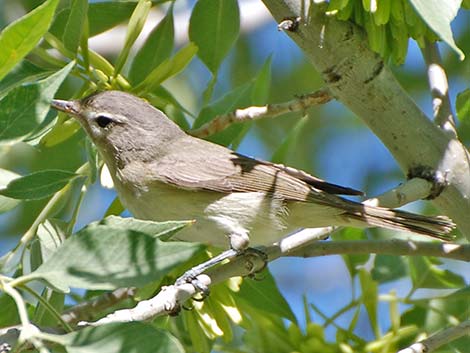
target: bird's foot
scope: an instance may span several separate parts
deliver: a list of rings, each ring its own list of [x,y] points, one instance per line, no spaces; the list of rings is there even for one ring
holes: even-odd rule
[[[256,275],[263,271],[267,266],[268,262],[268,257],[266,253],[262,250],[255,248],[246,248],[248,249],[244,250],[242,254],[247,257],[247,268],[251,271],[248,275],[250,278],[257,279]],[[256,265],[257,260],[261,260],[264,264],[260,267],[258,269]],[[251,260],[250,258],[251,257],[255,260]]]
[[[246,256],[246,266],[249,271],[249,277],[254,276],[265,268],[267,264],[267,254],[261,250],[253,248],[247,248],[247,249],[240,251],[232,249],[225,251],[218,255],[192,268],[186,272],[176,280],[175,284],[180,285],[188,283],[192,284],[197,291],[201,294],[203,301],[210,293],[209,287],[197,278],[207,270],[219,264],[225,260],[239,256]],[[262,267],[255,265],[259,260],[263,262]],[[253,256],[253,260],[249,258]]]
[[[239,253],[238,251],[231,249],[225,251],[218,255],[194,267],[187,271],[181,276],[176,280],[175,285],[181,285],[187,283],[192,284],[197,291],[201,294],[203,299],[209,295],[210,291],[207,285],[206,285],[199,280],[198,277],[200,275],[210,268],[211,268],[219,264],[223,261],[227,259],[232,258],[238,255]]]

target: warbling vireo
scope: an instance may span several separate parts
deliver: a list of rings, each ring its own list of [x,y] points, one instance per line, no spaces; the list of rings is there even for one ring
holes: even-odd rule
[[[361,228],[375,226],[418,233],[437,238],[444,238],[455,225],[446,216],[428,217],[385,208],[369,206],[341,198],[335,194],[358,195],[358,191],[329,183],[298,170],[246,157],[222,146],[188,135],[164,114],[143,100],[130,94],[117,91],[105,91],[80,100],[67,101],[54,100],[51,106],[72,116],[78,120],[98,149],[109,169],[116,189],[123,204],[137,218],[160,221],[194,219],[196,224],[181,231],[175,237],[180,240],[201,242],[223,248],[230,247],[238,251],[245,249],[248,245],[270,245],[296,229],[330,226],[349,226]]]

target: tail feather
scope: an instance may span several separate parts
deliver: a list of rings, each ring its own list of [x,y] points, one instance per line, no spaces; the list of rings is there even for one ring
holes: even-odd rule
[[[350,212],[349,217],[368,223],[369,225],[387,228],[394,230],[408,231],[429,236],[443,240],[450,240],[454,237],[449,234],[455,227],[455,223],[449,218],[445,216],[436,216],[432,217],[415,214],[404,211],[371,206],[361,205],[360,209],[358,208],[357,212]]]

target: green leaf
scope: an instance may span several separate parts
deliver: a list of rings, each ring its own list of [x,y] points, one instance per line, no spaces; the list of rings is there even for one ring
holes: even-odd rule
[[[192,348],[194,352],[203,353],[210,353],[212,348],[208,338],[205,331],[200,323],[197,319],[198,313],[193,311],[186,311],[183,316],[185,331],[189,337],[191,344]]]
[[[128,19],[131,15],[136,6],[136,2],[128,1],[130,2],[115,2],[103,1],[101,2],[93,2],[88,5],[89,37],[92,37],[114,27]],[[51,33],[58,38],[61,38],[63,33],[64,33],[67,22],[70,15],[71,9],[68,8],[61,11],[57,14],[53,23],[50,29]]]
[[[380,283],[388,282],[402,278],[407,275],[405,264],[403,258],[398,256],[382,255],[377,255],[374,262],[374,266],[372,270],[372,278],[376,281]]]
[[[69,171],[57,170],[44,170],[42,171],[36,172],[13,180],[7,184],[6,188],[0,190],[1,195],[16,199],[32,200],[45,198],[53,194],[61,189],[73,178],[77,177],[77,175]]]
[[[18,63],[34,48],[41,38],[47,31],[52,20],[58,0],[48,0],[26,15],[8,25],[0,34],[0,80]]]
[[[418,327],[423,327],[426,319],[427,311],[425,307],[419,306],[413,306],[403,312],[400,319],[401,325],[405,326],[408,325],[414,325]]]
[[[40,244],[41,254],[43,262],[48,260],[61,245],[65,240],[67,235],[67,231],[68,223],[64,221],[57,219],[49,219],[40,224],[37,231],[37,236]]]
[[[276,150],[272,156],[271,161],[277,163],[284,163],[288,154],[295,146],[300,140],[299,135],[304,129],[305,125],[306,125],[310,118],[309,116],[305,116],[301,118],[289,132],[284,140],[280,146]]]
[[[456,98],[456,109],[457,115],[460,121],[467,121],[467,123],[470,123],[470,88],[469,90],[468,88],[463,91],[459,93],[458,94]]]
[[[17,206],[20,202],[19,200],[14,199],[3,196],[0,195],[0,214],[8,211],[12,209]],[[0,168],[0,189],[5,188],[8,183],[15,179],[16,179],[22,176],[7,170],[3,169]]]
[[[88,0],[73,0],[72,2],[71,9],[65,29],[62,37],[64,45],[66,48],[76,54],[86,22],[88,7]]]
[[[409,0],[417,12],[430,28],[445,42],[458,54],[462,61],[465,57],[464,53],[455,44],[451,28],[451,23],[457,14],[462,0],[449,0],[445,1],[437,0]]]
[[[20,320],[15,302],[11,297],[1,292],[0,297],[0,306],[1,310],[0,321],[0,327],[6,327],[15,325],[20,323]],[[0,342],[2,342],[2,338],[0,335]]]
[[[354,277],[357,273],[360,266],[365,264],[368,260],[370,255],[368,254],[360,254],[356,255],[343,255],[342,257],[349,272],[351,277]],[[333,240],[357,240],[364,239],[364,231],[360,229],[356,228],[343,228],[340,232],[336,232],[332,234]]]
[[[75,63],[71,62],[59,71],[40,81],[29,84],[16,87],[10,90],[0,101],[0,143],[21,141],[41,125],[50,109],[50,103],[58,89],[71,70]]]
[[[189,43],[187,46],[179,50],[172,58],[168,59],[163,62],[157,67],[150,72],[144,81],[143,81],[134,88],[134,92],[143,92],[145,91],[150,92],[155,90],[162,82],[171,77],[177,74],[185,68],[189,63],[197,52],[198,48],[193,43]]]
[[[48,326],[57,326],[58,322],[57,318],[39,301],[34,312],[33,320],[37,325]],[[55,309],[57,313],[62,313],[64,306],[65,294],[57,292],[49,288],[44,288],[43,292],[41,295],[45,301],[47,301],[51,307]]]
[[[414,256],[408,259],[410,266],[410,274],[414,288],[460,288],[465,286],[465,280],[460,276],[448,270],[440,269],[431,262],[430,258]]]
[[[189,124],[184,115],[182,114],[183,112],[190,116],[193,116],[193,114],[180,104],[173,94],[164,87],[160,85],[153,90],[146,98],[153,105],[162,110],[172,119],[184,130],[189,130]],[[169,107],[171,109],[168,105],[173,106],[177,111],[173,111],[168,112]]]
[[[362,268],[358,271],[362,292],[362,301],[365,307],[368,314],[370,324],[377,338],[381,337],[380,336],[380,330],[378,324],[377,315],[378,293],[378,287],[377,283],[372,278],[369,272],[366,269]]]
[[[189,37],[199,48],[198,55],[211,72],[215,74],[218,70],[221,63],[233,45],[239,34],[240,21],[238,3],[236,0],[220,0],[216,1],[210,0],[199,0],[194,7],[191,15],[189,27]]]
[[[195,129],[214,119],[217,115],[223,115],[233,111],[239,108],[250,106],[253,81],[242,85],[229,92],[219,99],[210,105],[203,108],[193,125],[193,129]],[[209,140],[216,143],[227,146],[236,138],[240,135],[244,129],[244,124],[233,124],[221,132],[220,132],[210,136]]]
[[[35,271],[28,275],[28,279],[44,279],[57,289],[63,291],[68,291],[69,287],[76,287],[90,289],[113,289],[130,286],[142,286],[152,281],[159,279],[178,265],[191,259],[196,253],[202,249],[202,245],[195,243],[173,242],[163,242],[148,234],[127,229],[121,229],[104,225],[99,226],[95,225],[86,228],[66,240],[60,248],[45,262]],[[170,224],[169,229],[175,226]]]
[[[269,93],[271,82],[271,74],[272,56],[269,56],[263,65],[256,78],[255,78],[251,96],[252,101],[252,105],[265,105],[267,102],[269,97]]]
[[[236,299],[242,299],[249,305],[259,310],[285,318],[296,324],[296,319],[289,305],[279,290],[272,276],[268,271],[264,271],[262,281],[244,280]]]
[[[126,36],[123,49],[120,52],[115,65],[114,76],[117,76],[121,71],[127,59],[131,49],[135,41],[140,34],[147,18],[149,12],[152,5],[151,1],[147,0],[139,0],[137,5],[129,21],[127,28]]]
[[[63,120],[59,119],[45,134],[41,136],[40,144],[46,147],[51,147],[63,142],[68,139],[81,129],[80,125],[75,119],[71,119]]]
[[[127,353],[131,352],[148,353],[184,353],[185,351],[179,341],[168,332],[156,328],[151,325],[138,322],[130,322],[128,323],[115,323],[94,327],[88,327],[81,330],[64,335],[47,335],[47,340],[63,345],[66,349],[68,353]]]
[[[158,222],[143,220],[132,218],[124,218],[116,216],[110,216],[98,222],[92,223],[88,227],[103,226],[108,226],[110,227],[141,232],[161,240],[167,240],[178,231],[188,226],[192,225],[195,221],[174,221]]]
[[[26,60],[24,60],[15,66],[13,70],[8,73],[0,82],[0,97],[4,95],[10,89],[23,83],[36,81],[44,78],[48,73],[48,72]]]
[[[119,197],[116,197],[110,205],[106,211],[105,216],[105,217],[112,216],[117,216],[121,214],[125,209],[120,200]]]
[[[170,6],[167,14],[150,33],[145,42],[136,55],[134,59],[129,73],[129,77],[132,82],[136,84],[144,80],[147,75],[155,68],[165,60],[169,58],[173,49],[174,41],[174,31],[173,10],[173,6]]]

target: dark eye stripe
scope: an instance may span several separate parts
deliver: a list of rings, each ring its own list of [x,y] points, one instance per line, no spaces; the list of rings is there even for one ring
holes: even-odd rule
[[[100,127],[104,128],[110,124],[114,121],[110,118],[106,116],[99,116],[96,118],[96,122]]]

